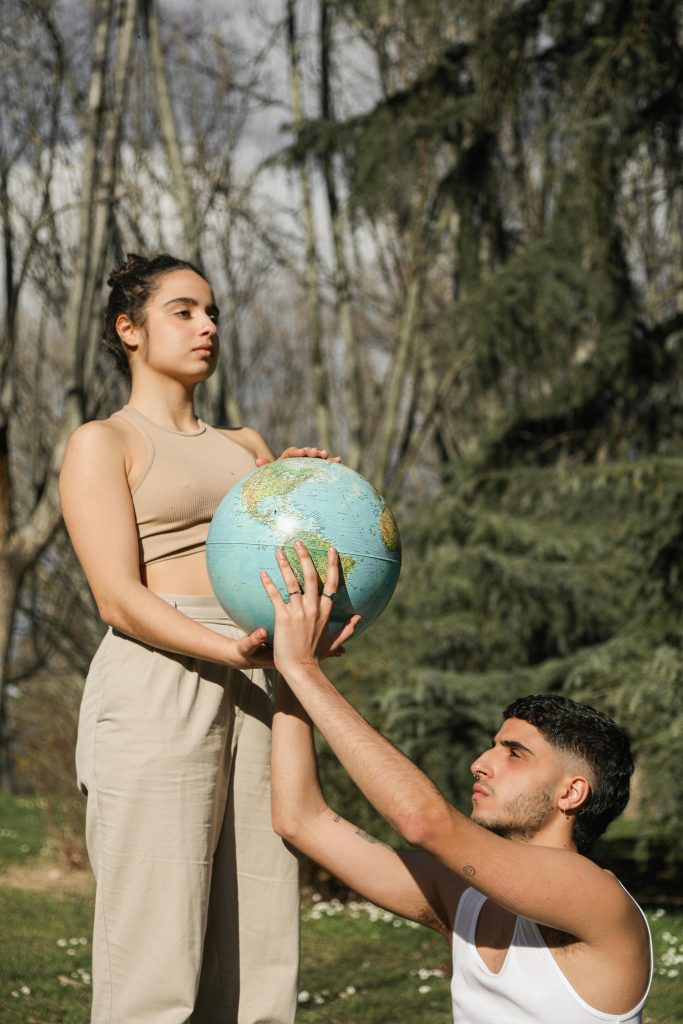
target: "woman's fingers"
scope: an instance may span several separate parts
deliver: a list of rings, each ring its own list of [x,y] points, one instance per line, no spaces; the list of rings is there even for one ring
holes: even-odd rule
[[[280,456],[281,459],[288,458],[305,457],[327,459],[329,451],[310,446],[304,447],[300,447],[290,446]]]

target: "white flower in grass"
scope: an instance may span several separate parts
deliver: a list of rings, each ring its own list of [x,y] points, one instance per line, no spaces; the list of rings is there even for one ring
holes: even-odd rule
[[[669,978],[674,978],[678,977],[679,972],[677,968],[672,968],[674,969],[671,969],[666,972],[666,976]]]
[[[19,992],[15,990],[14,989],[11,993],[11,997],[14,998],[18,998],[19,996]]]
[[[651,916],[651,920],[657,920],[665,915],[665,910],[662,908],[658,908]]]
[[[66,947],[68,944],[67,939],[63,938],[59,938],[61,939],[58,939],[56,944],[60,947]]]
[[[325,1002],[325,998],[320,994],[315,994],[314,997],[314,1003],[317,1005],[323,1005]]]
[[[310,999],[310,994],[307,990],[303,990],[298,993],[298,1002],[303,1004],[308,1002]]]
[[[21,986],[20,991],[23,995],[29,995],[31,994],[31,990],[29,986],[25,985]]]
[[[432,977],[442,978],[445,976],[445,972],[440,968],[429,969],[424,967],[419,969],[417,973],[420,979],[424,981]]]
[[[419,986],[418,990],[419,994],[426,994],[430,992],[431,990],[431,986],[424,984],[420,986]]]

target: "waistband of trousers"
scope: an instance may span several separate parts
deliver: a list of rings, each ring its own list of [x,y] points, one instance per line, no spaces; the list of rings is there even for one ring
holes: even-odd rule
[[[222,621],[228,624],[236,625],[214,596],[157,593],[156,595],[191,618],[198,617],[208,617]]]

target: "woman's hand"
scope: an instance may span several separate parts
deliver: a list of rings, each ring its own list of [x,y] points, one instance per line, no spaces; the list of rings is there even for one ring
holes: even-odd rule
[[[341,462],[341,457],[330,457],[328,451],[314,447],[305,447],[301,448],[295,447],[288,447],[279,457],[280,459],[305,457],[326,459],[331,462]],[[256,466],[260,467],[268,464],[271,460],[264,458],[257,458],[255,461]]]
[[[233,654],[228,663],[233,667],[241,670],[274,668],[274,662],[273,649],[267,645],[267,631],[263,628],[259,627],[251,633],[240,638],[234,642]]]
[[[337,551],[331,546],[328,551],[327,570],[322,594],[318,594],[318,574],[305,545],[297,540],[294,545],[304,577],[304,592],[301,588],[283,549],[277,552],[278,563],[289,597],[287,604],[267,572],[261,572],[261,580],[274,607],[275,622],[274,658],[276,667],[286,678],[289,670],[304,664],[317,664],[319,659],[343,653],[343,643],[352,636],[360,616],[355,614],[335,635],[330,636],[327,626],[339,581],[339,561]]]

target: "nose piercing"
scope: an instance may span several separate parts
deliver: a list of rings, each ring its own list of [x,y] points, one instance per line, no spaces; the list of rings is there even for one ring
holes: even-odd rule
[[[480,773],[478,772],[474,772],[473,771],[472,776],[476,783],[477,782],[479,781],[480,777]]]

